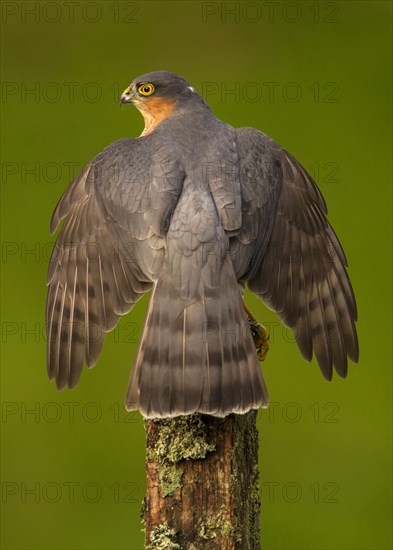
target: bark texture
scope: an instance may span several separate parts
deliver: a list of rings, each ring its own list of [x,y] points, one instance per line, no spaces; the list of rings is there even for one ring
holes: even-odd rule
[[[256,410],[243,415],[231,415],[222,419],[198,414],[170,419],[146,421],[147,441],[146,472],[147,478],[147,492],[144,513],[146,535],[145,550],[260,550],[259,508],[258,433],[256,426]]]

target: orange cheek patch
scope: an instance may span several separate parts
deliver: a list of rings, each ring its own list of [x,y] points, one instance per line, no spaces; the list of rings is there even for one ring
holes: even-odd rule
[[[161,122],[167,118],[173,112],[175,105],[175,101],[161,98],[152,98],[144,102],[144,106],[138,106],[144,118],[145,122],[145,129],[142,134],[144,136],[152,132],[157,126]]]

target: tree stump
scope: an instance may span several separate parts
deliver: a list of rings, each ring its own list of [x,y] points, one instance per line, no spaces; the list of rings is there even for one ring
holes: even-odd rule
[[[147,442],[146,455],[147,495],[145,501],[144,517],[146,534],[145,550],[260,550],[258,444],[258,433],[256,425],[257,410],[243,415],[232,414],[224,418],[217,418],[207,415],[196,414],[177,418],[146,421]]]

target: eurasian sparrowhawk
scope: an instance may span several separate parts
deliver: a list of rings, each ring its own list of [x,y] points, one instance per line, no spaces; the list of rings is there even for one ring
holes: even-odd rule
[[[47,360],[50,379],[55,378],[59,389],[76,386],[85,361],[89,368],[97,362],[106,333],[114,328],[119,319],[151,288],[151,296],[126,398],[127,409],[139,409],[145,417],[168,417],[198,412],[222,416],[268,405],[268,398],[243,301],[243,289],[245,285],[279,315],[284,324],[293,329],[296,341],[306,361],[315,355],[325,379],[332,379],[333,365],[341,378],[347,376],[347,356],[357,362],[356,303],[346,269],[347,261],[337,238],[326,218],[327,211],[323,197],[309,174],[290,154],[262,132],[250,127],[236,129],[216,118],[203,99],[182,77],[160,70],[135,78],[120,98],[122,103],[133,103],[143,115],[146,128],[137,139],[122,139],[108,146],[82,170],[63,194],[52,217],[51,232],[64,220],[49,267],[47,309],[48,352]]]

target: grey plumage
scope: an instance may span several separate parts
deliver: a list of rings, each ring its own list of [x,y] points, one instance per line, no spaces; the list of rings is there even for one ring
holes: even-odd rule
[[[55,379],[59,389],[76,386],[85,361],[89,368],[97,362],[105,336],[149,288],[152,293],[126,399],[127,409],[138,408],[145,417],[160,417],[201,412],[222,416],[268,405],[268,397],[244,311],[240,285],[247,285],[292,328],[303,356],[309,361],[314,351],[324,377],[332,378],[333,365],[340,376],[347,375],[347,356],[357,362],[356,303],[346,270],[347,263],[339,242],[327,220],[324,199],[305,169],[274,141],[253,128],[236,129],[218,120],[198,94],[181,78],[160,71],[136,79],[129,89],[136,90],[139,82],[154,82],[158,99],[174,99],[174,110],[148,134],[136,139],[123,139],[109,146],[93,160],[69,186],[55,209],[51,225],[52,233],[64,218],[49,267],[47,309],[48,350],[47,357],[49,377]],[[137,98],[135,103],[145,110],[149,100]]]

